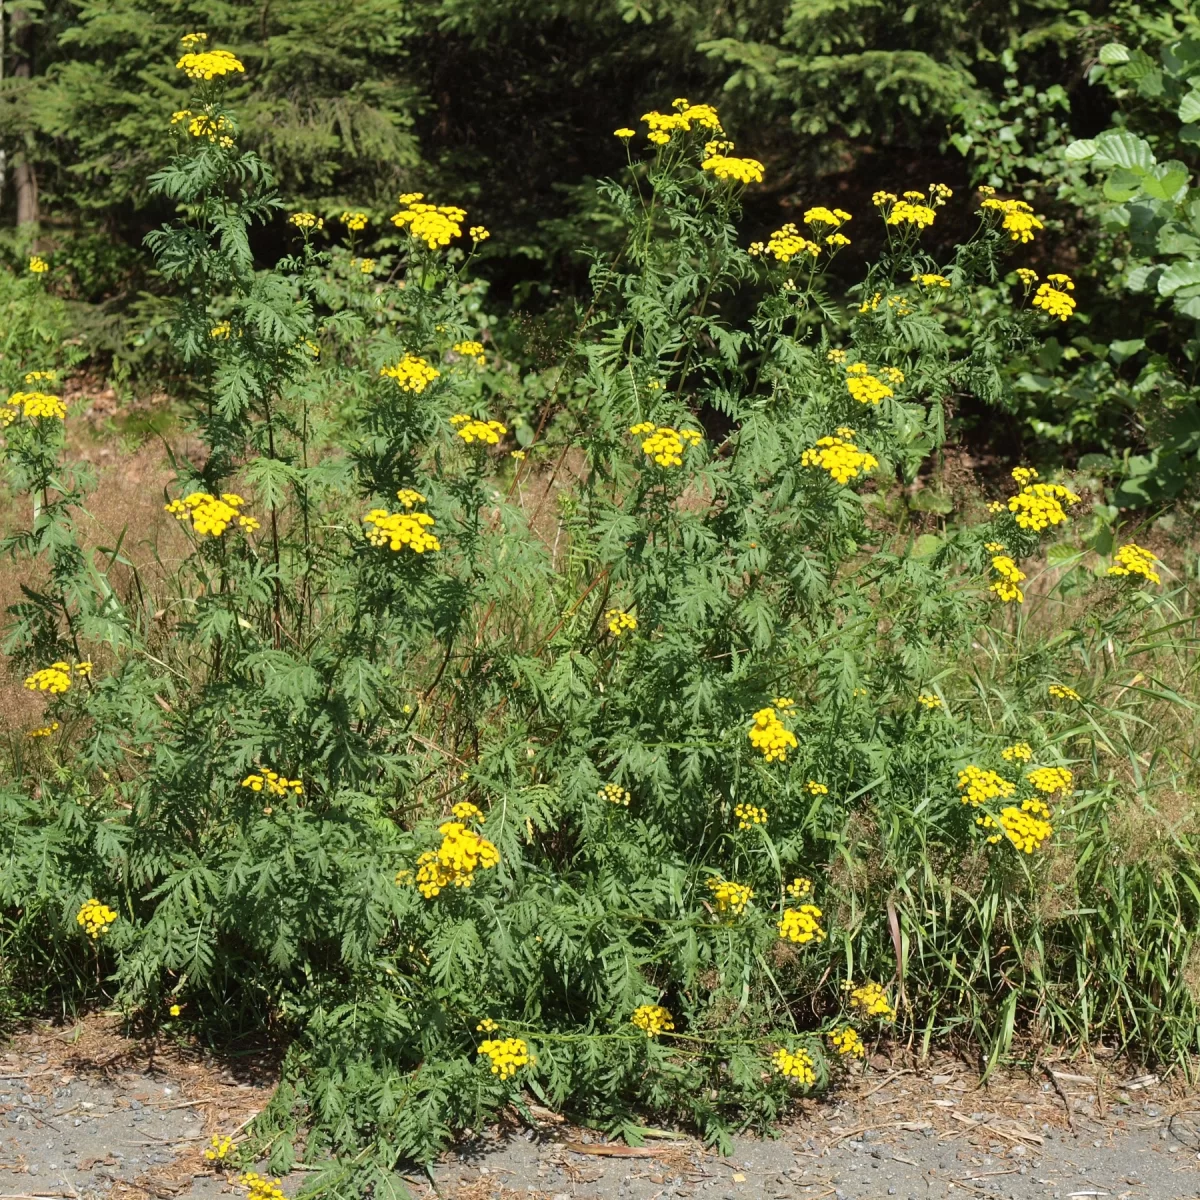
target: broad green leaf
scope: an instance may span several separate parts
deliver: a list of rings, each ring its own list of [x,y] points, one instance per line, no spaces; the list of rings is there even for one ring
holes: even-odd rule
[[[1149,171],[1156,160],[1149,144],[1143,139],[1126,131],[1109,130],[1095,138],[1095,153],[1097,165],[1104,166],[1121,167],[1139,174]]]
[[[1131,56],[1128,48],[1121,43],[1111,42],[1101,47],[1099,54],[1099,61],[1104,65],[1118,65],[1128,62]]]
[[[1158,281],[1157,289],[1160,295],[1167,296],[1172,295],[1182,287],[1200,284],[1200,262],[1189,261],[1174,264],[1166,269]]]
[[[1200,91],[1191,91],[1184,96],[1179,105],[1178,110],[1179,119],[1183,122],[1188,123],[1200,120]]]

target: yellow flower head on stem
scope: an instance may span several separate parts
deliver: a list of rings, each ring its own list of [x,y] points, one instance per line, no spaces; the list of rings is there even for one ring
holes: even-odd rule
[[[639,1005],[630,1017],[631,1023],[644,1032],[648,1038],[655,1038],[666,1032],[671,1032],[675,1028],[671,1015],[668,1010],[658,1004],[648,1005]]]

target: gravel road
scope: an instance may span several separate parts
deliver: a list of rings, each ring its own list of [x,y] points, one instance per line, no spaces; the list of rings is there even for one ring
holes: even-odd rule
[[[1053,1062],[1038,1071],[994,1076],[984,1088],[965,1066],[947,1058],[915,1067],[877,1057],[832,1098],[804,1102],[777,1139],[738,1138],[733,1156],[721,1157],[692,1139],[663,1130],[642,1148],[613,1144],[532,1104],[533,1124],[514,1112],[443,1158],[428,1175],[408,1173],[404,1181],[420,1200],[655,1200],[692,1196],[706,1200],[848,1200],[957,1198],[1167,1200],[1200,1198],[1200,1096],[1173,1080],[1137,1074],[1108,1058]],[[0,1200],[168,1200],[207,1200],[245,1193],[202,1157],[213,1133],[236,1134],[270,1099],[273,1063],[259,1055],[215,1063],[185,1042],[127,1040],[114,1018],[96,1016],[69,1029],[42,1026],[15,1037],[0,1060]],[[289,1195],[299,1190],[306,1177],[297,1171],[283,1183]]]

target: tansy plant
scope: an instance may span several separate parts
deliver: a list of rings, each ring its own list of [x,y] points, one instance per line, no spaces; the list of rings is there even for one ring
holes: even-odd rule
[[[1019,212],[979,209],[977,233],[939,263],[921,240],[959,198],[937,185],[881,198],[864,212],[817,205],[755,246],[739,226],[741,200],[764,170],[730,143],[715,108],[682,100],[621,130],[631,169],[603,191],[625,235],[619,253],[593,261],[591,303],[535,423],[520,425],[471,266],[486,229],[450,197],[401,195],[372,277],[335,235],[372,236],[358,219],[285,225],[267,167],[239,144],[225,89],[243,70],[200,39],[179,58],[211,137],[163,131],[175,154],[153,183],[179,217],[149,237],[157,273],[179,293],[173,336],[192,373],[191,452],[163,497],[173,574],[160,584],[77,548],[57,452],[73,412],[14,415],[3,434],[5,461],[33,522],[9,546],[41,558],[47,585],[18,609],[9,644],[47,737],[22,741],[4,796],[2,896],[68,945],[84,981],[151,1015],[184,1005],[190,1022],[262,1027],[288,1042],[277,1100],[248,1128],[245,1154],[282,1173],[298,1153],[330,1167],[317,1186],[356,1192],[386,1185],[402,1160],[432,1160],[456,1129],[480,1128],[524,1092],[634,1139],[648,1112],[689,1122],[719,1146],[747,1122],[764,1126],[879,1035],[974,1038],[993,1056],[1024,1022],[1048,1037],[1192,1035],[1195,1013],[1178,981],[1140,979],[1111,988],[1086,965],[1110,906],[1143,884],[1111,885],[1114,856],[1071,849],[1102,837],[1114,785],[1085,747],[1103,720],[1078,672],[1117,651],[1077,651],[1159,604],[1153,557],[1131,542],[1097,583],[1113,601],[1093,626],[1056,630],[1053,654],[1020,628],[1033,585],[1027,563],[1085,502],[1068,485],[1026,477],[990,512],[915,544],[885,519],[888,489],[912,482],[945,439],[944,398],[997,388],[994,364],[1063,315],[996,301],[989,282],[1039,228]],[[824,290],[826,264],[872,220],[886,248],[843,313]],[[1138,954],[1186,955],[1195,918],[1139,929]],[[271,268],[255,267],[249,232],[278,213],[294,246]],[[1077,904],[1044,904],[1050,874],[1080,861]],[[73,922],[85,900],[115,918],[90,937]],[[934,306],[958,304],[964,333],[948,336]],[[975,685],[988,654],[999,664],[988,688]],[[0,359],[10,393],[30,388]]]

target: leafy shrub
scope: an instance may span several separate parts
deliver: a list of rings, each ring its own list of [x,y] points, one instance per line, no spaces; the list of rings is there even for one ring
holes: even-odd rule
[[[1181,832],[1152,856],[1123,853],[1116,824],[1134,789],[1112,762],[1140,762],[1135,735],[1146,699],[1172,710],[1167,688],[1108,681],[1192,618],[1155,593],[1163,568],[1150,552],[1130,548],[1096,584],[1083,566],[1031,579],[1044,537],[1066,525],[1081,496],[1021,468],[1011,496],[917,539],[888,524],[889,488],[911,483],[943,444],[947,396],[998,393],[1003,363],[1073,306],[1066,277],[1027,282],[1028,304],[993,304],[1002,256],[1037,231],[1023,206],[984,195],[976,232],[943,264],[923,254],[920,235],[954,199],[944,187],[875,199],[888,247],[864,278],[845,346],[821,274],[864,216],[821,207],[744,250],[735,225],[743,188],[762,168],[733,152],[711,107],[684,103],[650,121],[653,149],[606,191],[627,232],[621,254],[597,260],[566,366],[515,448],[507,414],[525,398],[481,330],[471,261],[487,233],[457,206],[401,196],[402,253],[388,265],[317,247],[319,216],[293,212],[296,253],[256,271],[246,238],[279,207],[262,161],[237,147],[237,115],[222,100],[228,64],[199,43],[184,62],[200,76],[176,155],[153,186],[187,215],[150,237],[158,269],[180,292],[174,338],[195,379],[202,462],[183,461],[167,504],[189,549],[165,583],[120,589],[73,541],[70,512],[82,499],[56,472],[64,420],[10,406],[6,463],[43,501],[10,548],[50,556],[50,582],[16,610],[11,647],[28,686],[46,694],[46,722],[4,789],[4,903],[58,914],[58,939],[107,971],[122,1003],[157,1021],[176,1009],[199,1029],[255,1024],[291,1038],[283,1085],[254,1128],[276,1171],[296,1155],[337,1160],[339,1187],[364,1187],[402,1158],[429,1158],[453,1134],[529,1093],[635,1139],[643,1110],[685,1118],[722,1146],[739,1125],[766,1123],[882,1035],[973,1041],[995,1062],[1019,1028],[1033,1036],[1190,1048],[1197,1016],[1185,974],[1200,896],[1192,842]],[[951,305],[962,334],[949,337],[937,308]]]

